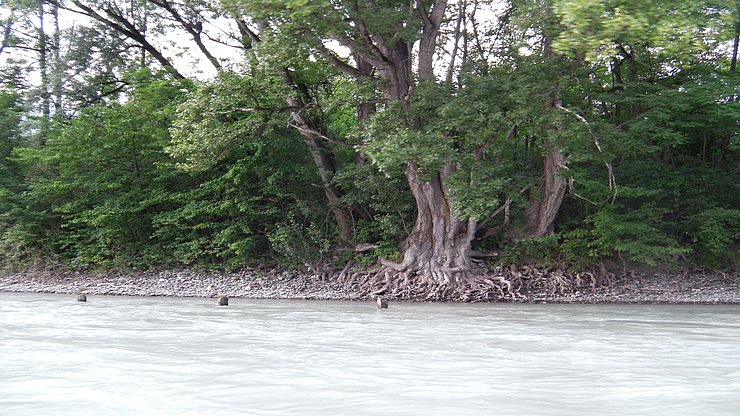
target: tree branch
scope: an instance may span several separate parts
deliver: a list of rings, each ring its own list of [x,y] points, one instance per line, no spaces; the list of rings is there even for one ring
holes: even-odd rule
[[[165,0],[148,0],[152,3],[166,10],[191,36],[198,47],[217,71],[221,71],[222,67],[218,60],[210,52],[205,46],[202,40],[202,23],[198,22],[186,21],[173,5],[173,4]],[[193,10],[196,15],[200,16],[199,11]]]
[[[13,26],[15,15],[14,17],[15,8],[10,9],[10,14],[7,18],[2,41],[0,45],[0,55],[8,45],[8,44],[12,29],[12,24]]]
[[[574,116],[580,121],[585,124],[589,132],[592,136],[595,145],[599,152],[603,154],[603,151],[598,137],[592,129],[588,121],[582,116],[564,107],[560,104],[556,102],[555,107],[556,108]],[[613,171],[613,167],[611,163],[606,161],[604,162],[608,172],[608,177],[609,189],[613,191],[613,195],[611,201],[612,205],[615,201],[618,193],[618,189]],[[571,179],[571,189],[573,189],[573,179]],[[583,199],[593,203],[585,198],[581,197]]]
[[[372,78],[369,77],[357,68],[341,60],[336,54],[332,52],[322,44],[320,43],[315,47],[320,56],[329,62],[332,66],[350,76],[357,79],[364,78]]]
[[[109,17],[108,19],[90,7],[82,3],[78,0],[72,0],[70,1],[81,10],[71,9],[60,4],[55,0],[51,0],[61,8],[80,14],[87,16],[111,28],[127,37],[137,43],[161,64],[171,75],[177,79],[186,79],[183,75],[178,72],[172,64],[159,50],[149,43],[144,35],[130,22],[112,7],[107,8],[105,12]]]

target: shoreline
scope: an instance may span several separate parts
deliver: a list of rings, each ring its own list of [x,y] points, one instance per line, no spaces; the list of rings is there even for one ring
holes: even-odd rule
[[[372,300],[374,296],[339,284],[335,279],[321,279],[313,275],[287,271],[272,271],[268,274],[257,270],[246,270],[231,272],[217,272],[186,270],[165,270],[153,272],[136,272],[90,273],[50,271],[30,271],[0,274],[0,292],[75,294],[84,293],[88,295],[215,298],[224,295],[234,298],[367,301]],[[649,272],[633,273],[618,278],[610,285],[579,287],[563,293],[549,293],[545,291],[521,292],[516,298],[501,297],[491,303],[636,304],[740,304],[740,273],[704,272],[683,273]],[[404,301],[425,301],[422,299],[404,299]],[[458,298],[448,302],[462,302]]]

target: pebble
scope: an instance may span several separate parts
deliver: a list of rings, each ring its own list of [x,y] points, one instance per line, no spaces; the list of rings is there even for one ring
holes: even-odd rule
[[[0,275],[0,292],[75,293],[84,286],[89,294],[161,296],[193,296],[204,297],[227,293],[237,297],[262,298],[282,298],[334,300],[354,300],[367,299],[367,293],[349,290],[329,282],[321,282],[309,275],[278,274],[282,279],[271,280],[267,277],[241,272],[208,277],[200,272],[179,271],[154,273],[148,272],[128,276],[116,274],[48,273],[42,276],[35,273]],[[687,277],[668,275],[643,277],[639,279],[618,281],[613,287],[581,288],[576,292],[553,296],[548,294],[530,294],[516,301],[530,302],[593,303],[740,303],[740,275],[728,273],[724,276],[705,274]]]

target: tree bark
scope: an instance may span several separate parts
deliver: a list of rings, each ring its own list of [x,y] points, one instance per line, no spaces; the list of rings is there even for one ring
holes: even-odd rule
[[[375,67],[360,55],[355,54],[354,56],[357,66],[357,70],[361,72],[364,75],[354,80],[360,85],[367,81],[364,79],[370,79],[375,71]],[[372,116],[376,111],[376,104],[369,102],[359,102],[357,110],[357,118],[361,129],[363,125],[369,121]]]
[[[333,154],[326,147],[322,139],[310,135],[306,133],[301,133],[310,150],[322,182],[322,187],[332,213],[337,223],[340,244],[347,245],[353,238],[353,231],[352,222],[348,212],[342,205],[341,200],[342,194],[333,186],[332,181],[333,176],[336,170]]]
[[[452,211],[452,202],[449,191],[445,184],[447,178],[454,170],[453,164],[446,164],[444,168],[429,180],[423,180],[418,164],[410,163],[406,170],[406,176],[416,202],[417,212],[414,228],[405,243],[404,259],[401,264],[381,260],[384,265],[404,275],[406,280],[415,277],[420,279],[420,284],[429,286],[446,285],[453,287],[466,282],[471,266],[471,245],[476,229],[476,223],[472,219],[465,221],[455,218]]]
[[[51,100],[49,81],[48,58],[48,52],[46,35],[45,30],[45,10],[46,0],[40,0],[38,5],[39,19],[38,40],[39,62],[39,69],[41,85],[41,109],[42,115],[39,136],[39,146],[43,147],[45,145],[49,129]]]
[[[53,59],[52,73],[53,83],[52,88],[54,99],[54,112],[55,116],[61,116],[63,109],[62,97],[63,95],[63,80],[62,82],[63,65],[60,58],[61,48],[61,35],[59,23],[59,8],[58,4],[54,3],[52,5],[52,13],[54,20],[53,51],[52,55]]]
[[[565,166],[566,159],[563,153],[557,149],[553,148],[546,156],[544,162],[544,178],[541,187],[541,194],[539,198],[533,200],[527,211],[528,223],[528,230],[527,237],[534,238],[547,236],[553,234],[555,227],[555,221],[564,197],[567,184],[566,178],[560,174],[563,166]]]
[[[349,244],[354,235],[351,217],[348,210],[343,207],[341,201],[342,193],[333,185],[333,177],[336,171],[336,166],[333,153],[325,145],[323,136],[311,123],[307,118],[298,111],[294,111],[291,116],[293,124],[309,148],[316,167],[320,176],[323,189],[331,212],[335,218],[338,229],[339,241],[341,245]],[[288,105],[297,108],[302,108],[306,105],[301,99],[295,96],[289,96],[284,99]],[[284,73],[283,81],[285,85],[297,89],[301,89],[294,82],[287,69],[283,69]]]
[[[428,14],[425,9],[423,0],[417,0],[417,8],[420,14],[423,25],[422,36],[419,43],[418,62],[418,72],[420,80],[434,80],[433,65],[433,60],[439,29],[445,14],[447,4],[447,0],[438,0],[434,1]]]
[[[455,217],[453,209],[454,202],[447,183],[448,178],[455,170],[455,165],[448,161],[439,172],[422,175],[422,167],[412,160],[407,166],[405,173],[412,193],[415,199],[417,213],[414,227],[405,242],[404,258],[400,264],[382,260],[383,265],[402,274],[405,280],[415,278],[420,279],[419,283],[433,286],[446,285],[451,287],[466,282],[471,268],[471,243],[474,238],[476,227],[474,219],[464,220]],[[447,2],[443,0],[436,0],[427,15],[422,1],[417,1],[417,9],[422,15],[423,28],[418,55],[418,78],[422,81],[434,81],[433,58],[438,31],[444,15]],[[407,57],[394,55],[390,61],[394,72],[393,87],[385,92],[386,98],[400,100],[405,103],[405,109],[410,105],[408,92],[411,87],[409,69],[405,64]],[[396,50],[409,50],[411,47],[401,47],[397,45]]]

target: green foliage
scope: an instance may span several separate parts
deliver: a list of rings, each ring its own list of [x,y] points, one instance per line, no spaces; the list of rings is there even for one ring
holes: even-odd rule
[[[277,118],[268,111],[262,112],[248,110],[262,108],[267,109],[285,106],[279,99],[278,92],[268,82],[261,85],[251,77],[242,77],[232,73],[222,73],[220,79],[216,82],[202,86],[194,91],[189,98],[178,107],[176,119],[172,128],[173,142],[167,151],[180,162],[180,167],[189,170],[207,169],[212,164],[227,155],[228,151],[237,147],[240,141],[258,137],[271,128],[278,128]],[[260,90],[265,85],[268,90]]]
[[[736,209],[716,208],[711,208],[696,215],[688,221],[688,231],[691,236],[693,250],[700,264],[708,268],[737,267],[740,260],[738,253],[740,238],[740,210]]]
[[[347,164],[335,175],[334,180],[344,191],[343,200],[347,205],[357,207],[358,211],[355,221],[355,243],[363,243],[374,242],[386,248],[394,248],[397,243],[407,236],[413,224],[413,199],[407,189],[408,185],[400,170],[396,170],[393,175],[387,175],[380,172],[369,164]],[[397,192],[388,192],[388,189],[395,189]]]
[[[24,188],[20,168],[13,158],[14,150],[22,144],[20,132],[22,113],[19,95],[13,90],[0,90],[0,265],[0,269],[14,268],[21,267],[38,254],[38,247],[35,243],[34,228],[31,222],[34,218],[25,208]]]
[[[277,255],[282,258],[285,263],[294,267],[302,267],[308,270],[318,270],[319,266],[327,260],[327,256],[330,252],[331,245],[330,234],[326,228],[320,226],[320,224],[313,223],[308,225],[300,224],[293,220],[289,220],[288,222],[280,224],[269,234],[268,238]]]
[[[151,221],[154,211],[163,208],[160,204],[170,175],[159,168],[168,161],[163,149],[169,139],[168,128],[174,113],[174,107],[185,86],[180,82],[166,81],[140,73],[130,101],[123,105],[97,106],[86,109],[77,119],[59,123],[55,128],[45,147],[38,149],[27,149],[19,156],[31,165],[41,163],[53,168],[29,173],[30,198],[48,205],[48,214],[58,222],[63,232],[53,234],[51,245],[77,267],[120,265],[147,266],[158,258],[158,246],[150,245]]]
[[[696,0],[659,0],[648,2],[637,0],[558,0],[553,2],[554,13],[559,17],[564,28],[559,35],[555,45],[560,50],[585,52],[592,58],[612,54],[613,47],[623,45],[654,47],[654,53],[684,61],[713,46],[713,42],[707,40],[718,36],[731,19],[734,9],[732,0],[716,0],[712,1]]]
[[[260,257],[272,251],[272,234],[293,216],[315,219],[320,192],[309,183],[318,179],[311,169],[303,143],[295,137],[293,132],[280,130],[266,133],[260,140],[248,141],[230,152],[236,156],[226,158],[205,171],[189,173],[197,185],[189,189],[173,190],[170,197],[180,205],[175,209],[159,213],[154,217],[155,235],[173,254],[175,260],[185,264],[224,264],[228,267],[236,267],[261,261]]]
[[[687,249],[679,247],[676,241],[671,237],[660,231],[655,224],[659,220],[655,215],[660,213],[654,206],[647,205],[628,211],[613,209],[603,209],[587,217],[585,223],[586,227],[563,233],[562,238],[561,248],[566,260],[578,264],[593,262],[601,258],[615,256],[624,261],[638,262],[653,265],[659,262],[668,260],[674,255],[688,253]]]
[[[544,265],[553,265],[557,263],[559,259],[561,251],[557,236],[553,235],[544,237],[524,239],[517,241],[514,247],[508,248],[511,253],[518,253],[518,256],[514,258],[510,257],[508,261],[518,263],[527,263],[538,262]]]
[[[737,74],[728,72],[730,41],[737,33],[737,5],[731,0],[698,1],[572,0],[511,2],[495,35],[465,33],[465,60],[450,82],[414,82],[406,103],[383,101],[387,71],[380,61],[371,76],[360,80],[342,76],[326,61],[331,40],[373,58],[373,48],[392,50],[419,39],[423,21],[415,7],[428,7],[432,2],[384,1],[227,0],[216,11],[259,23],[261,41],[250,46],[244,73],[222,71],[214,81],[197,85],[145,70],[129,71],[146,63],[123,37],[93,25],[82,25],[63,43],[61,60],[49,68],[64,80],[59,117],[45,120],[38,109],[42,98],[22,69],[20,57],[9,57],[1,72],[9,75],[0,88],[0,264],[18,268],[38,257],[59,258],[74,267],[148,267],[177,264],[234,268],[268,261],[313,268],[336,257],[337,228],[324,192],[327,181],[338,191],[340,207],[351,215],[355,243],[375,243],[375,252],[359,255],[346,251],[341,259],[373,264],[378,256],[400,260],[399,244],[414,229],[415,205],[403,170],[413,162],[425,179],[442,179],[455,216],[493,227],[476,250],[508,250],[507,261],[592,263],[612,257],[651,264],[685,258],[708,268],[738,267],[739,199]],[[555,235],[527,240],[527,205],[542,197],[543,158],[555,149],[566,157],[557,170],[571,185],[557,216]],[[294,127],[293,111],[299,113],[324,135],[322,144],[331,157],[330,179],[320,177],[305,140]],[[378,103],[370,122],[359,127],[356,104],[371,100]],[[165,33],[170,23],[150,18],[147,34]],[[31,46],[31,39],[14,30],[7,45]],[[306,108],[286,106],[287,96],[302,98]],[[337,60],[353,65],[352,58],[335,56]],[[41,125],[47,142],[37,141]],[[456,22],[450,14],[444,25]]]

